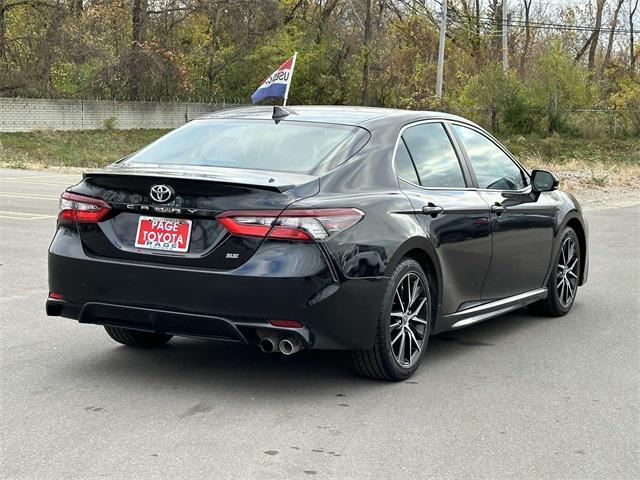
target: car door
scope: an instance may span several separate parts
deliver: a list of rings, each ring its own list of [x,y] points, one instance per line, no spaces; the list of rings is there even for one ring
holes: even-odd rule
[[[453,124],[452,129],[468,162],[471,174],[481,196],[491,208],[491,222],[493,247],[491,263],[482,293],[482,301],[490,301],[531,291],[543,287],[550,262],[552,250],[554,217],[556,213],[556,204],[549,195],[538,195],[532,192],[528,173],[514,160],[509,153],[482,131],[468,125]]]
[[[488,205],[470,184],[471,178],[465,164],[460,161],[459,154],[451,141],[450,134],[443,123],[430,121],[408,125],[402,129],[396,148],[395,166],[401,188],[408,197],[427,238],[432,244],[438,256],[442,273],[442,313],[446,315],[480,303],[483,283],[491,259],[491,231]]]

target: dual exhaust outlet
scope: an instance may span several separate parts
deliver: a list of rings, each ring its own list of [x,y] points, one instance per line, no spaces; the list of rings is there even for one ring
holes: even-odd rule
[[[279,352],[285,355],[292,355],[304,348],[302,341],[297,336],[292,336],[282,337],[278,335],[267,335],[261,337],[260,340],[259,345],[262,351],[266,353],[270,353]]]

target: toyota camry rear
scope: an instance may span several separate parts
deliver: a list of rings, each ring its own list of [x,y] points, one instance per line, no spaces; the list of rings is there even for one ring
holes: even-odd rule
[[[135,154],[100,171],[86,173],[80,183],[68,189],[61,197],[57,232],[51,245],[49,259],[50,291],[46,312],[104,326],[115,340],[135,346],[159,346],[176,334],[261,345],[266,352],[281,350],[289,354],[306,347],[359,349],[368,343],[367,325],[377,309],[375,301],[353,313],[346,305],[359,295],[379,294],[385,280],[364,279],[345,282],[326,244],[365,219],[365,213],[347,199],[318,204],[299,202],[313,197],[319,192],[319,173],[333,169],[359,151],[369,141],[369,132],[361,127],[311,122],[277,122],[269,119],[204,119],[190,123]]]
[[[102,170],[85,173],[82,181],[63,192],[56,232],[49,251],[49,294],[46,313],[104,326],[111,338],[127,346],[160,347],[177,334],[246,344],[289,355],[306,348],[351,350],[356,371],[371,378],[405,380],[417,370],[432,334],[476,323],[528,305],[538,312],[558,316],[568,313],[588,272],[587,227],[576,199],[558,190],[558,178],[543,170],[527,171],[502,145],[478,126],[462,118],[440,113],[348,107],[296,107],[292,109],[244,108],[216,113],[185,125],[138,152]]]

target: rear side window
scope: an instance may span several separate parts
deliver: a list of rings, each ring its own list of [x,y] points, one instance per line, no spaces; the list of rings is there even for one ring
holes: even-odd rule
[[[402,136],[407,146],[410,155],[416,167],[422,186],[427,187],[454,188],[462,188],[466,187],[464,178],[458,158],[449,138],[442,124],[438,123],[426,123],[407,128]]]
[[[491,140],[477,131],[455,124],[453,128],[468,156],[478,182],[479,188],[501,190],[518,190],[526,187],[525,178],[521,170],[508,155]]]
[[[401,138],[400,140],[395,155],[395,162],[396,174],[401,178],[415,184],[420,184],[415,167],[404,142]]]
[[[186,165],[282,171],[298,173],[311,173],[322,164],[347,159],[368,141],[369,133],[364,129],[352,126],[307,122],[281,121],[277,124],[271,120],[213,119],[194,121],[172,132],[125,160],[126,164]]]

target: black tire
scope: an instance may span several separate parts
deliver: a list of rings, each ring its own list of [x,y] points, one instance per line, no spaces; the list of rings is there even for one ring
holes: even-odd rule
[[[376,336],[373,348],[369,351],[352,351],[352,362],[357,373],[362,376],[368,378],[391,381],[402,381],[412,376],[419,366],[426,351],[432,324],[432,304],[431,293],[428,279],[420,265],[413,259],[404,259],[395,269],[391,277],[383,298],[378,319]],[[422,281],[426,302],[423,309],[416,308],[424,320],[424,329],[421,338],[417,332],[414,337],[423,342],[421,347],[406,366],[401,365],[396,356],[395,348],[392,348],[392,342],[391,335],[393,318],[391,314],[396,301],[396,291],[400,288],[400,282],[407,278],[411,279],[410,275],[415,275]],[[409,356],[411,356],[412,343],[409,338]],[[401,355],[405,355],[404,344],[402,344],[403,351]],[[403,327],[397,327],[402,331]],[[418,319],[413,321],[422,321]]]
[[[129,346],[140,348],[153,348],[161,346],[167,343],[172,337],[172,335],[159,334],[155,333],[138,331],[124,328],[109,326],[104,326],[105,330],[112,339],[122,344]]]
[[[577,235],[571,227],[566,227],[562,233],[560,243],[560,247],[556,253],[553,260],[553,269],[546,285],[548,292],[547,298],[539,301],[529,306],[530,310],[536,314],[555,317],[563,316],[570,311],[576,297],[581,269],[582,259],[580,248],[580,243]],[[570,271],[569,275],[563,273],[561,265],[565,261],[563,255],[566,256],[563,250],[565,242],[571,242],[575,247],[576,262],[574,266]],[[573,293],[567,301],[563,301],[563,290],[560,284],[562,280],[563,276],[568,278],[569,286],[564,285],[568,292],[571,287]]]

